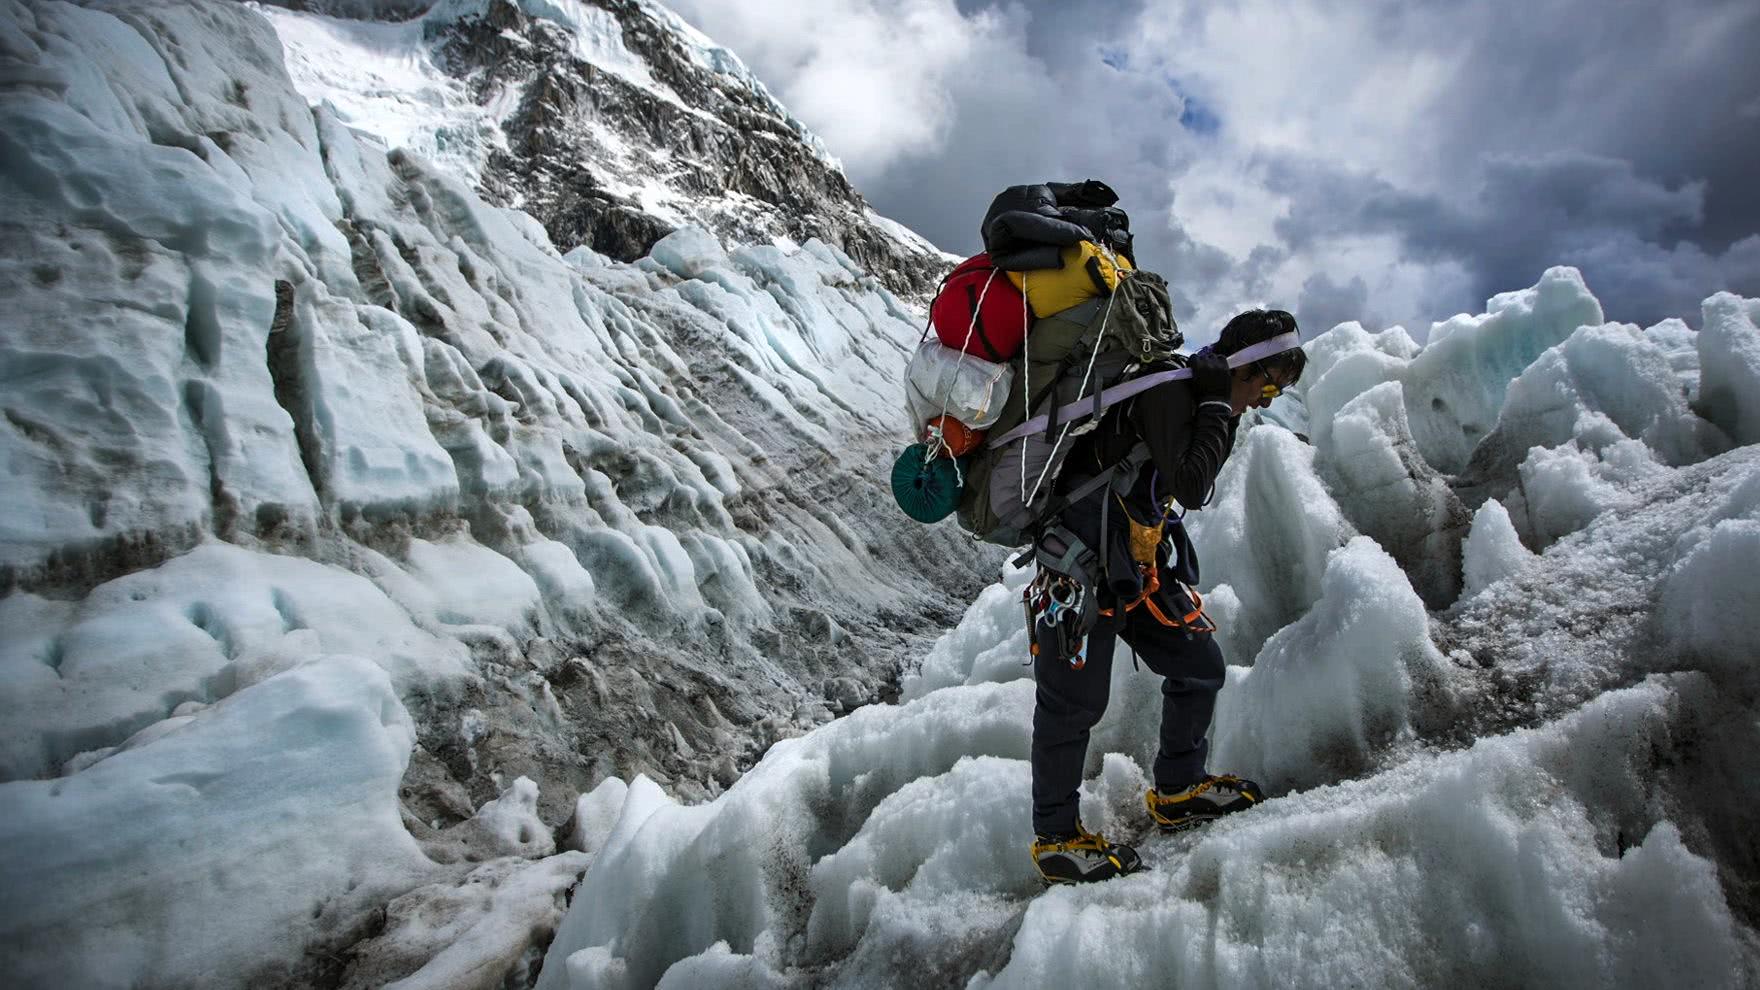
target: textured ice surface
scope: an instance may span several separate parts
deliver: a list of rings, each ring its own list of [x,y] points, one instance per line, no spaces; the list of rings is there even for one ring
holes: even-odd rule
[[[1187,518],[1200,548],[1211,608],[1233,666],[1213,724],[1212,768],[1258,776],[1274,799],[1197,833],[1167,839],[1148,832],[1140,803],[1159,713],[1158,679],[1115,658],[1110,709],[1092,734],[1082,806],[1085,824],[1137,843],[1154,871],[1120,881],[1039,893],[1028,859],[1026,724],[994,716],[1032,707],[1018,595],[1030,572],[1006,571],[906,679],[900,709],[868,709],[784,745],[713,803],[681,809],[642,795],[639,781],[547,958],[547,987],[677,985],[694,978],[855,986],[925,980],[974,986],[1305,985],[1539,984],[1583,987],[1679,979],[1734,988],[1760,977],[1753,900],[1742,876],[1755,857],[1753,794],[1755,605],[1738,568],[1760,541],[1760,473],[1752,446],[1728,451],[1687,403],[1695,370],[1673,328],[1650,334],[1603,322],[1575,272],[1554,269],[1535,289],[1493,300],[1491,315],[1455,321],[1437,356],[1347,327],[1322,338],[1307,395],[1319,451],[1271,423],[1247,431],[1219,482],[1216,502]],[[1416,419],[1534,438],[1507,471],[1511,502],[1486,497],[1470,516],[1414,434]],[[592,893],[631,887],[690,918],[660,940],[644,917],[619,923]],[[1448,611],[1427,611],[1415,586],[1442,559],[1464,594]],[[724,896],[686,910],[677,886],[706,874]],[[754,854],[749,807],[759,802],[780,848]],[[953,736],[960,747],[901,773],[901,755]],[[1454,470],[1489,463],[1469,446],[1443,445]],[[1464,415],[1413,410],[1413,389]],[[834,746],[860,753],[847,768],[817,755]],[[1410,540],[1406,561],[1378,540]]]
[[[950,685],[893,709],[869,709],[778,748],[729,792],[706,806],[679,808],[638,780],[547,957],[541,987],[672,985],[703,975],[858,986],[914,978],[1004,986],[1135,985],[1176,972],[1182,981],[1231,986],[1427,985],[1447,974],[1466,979],[1592,986],[1677,976],[1731,988],[1754,973],[1754,943],[1724,901],[1716,865],[1690,847],[1653,793],[1652,754],[1715,710],[1706,681],[1690,675],[1607,693],[1564,719],[1437,754],[1400,737],[1417,671],[1433,680],[1443,673],[1414,593],[1396,594],[1393,561],[1362,537],[1337,556],[1332,596],[1229,690],[1265,724],[1264,749],[1310,785],[1362,763],[1316,764],[1326,753],[1375,751],[1386,770],[1289,795],[1191,836],[1138,841],[1154,871],[1122,881],[1040,894],[1025,853],[1028,769],[1021,759],[1030,683]],[[1142,769],[1108,742],[1082,802],[1085,822],[1119,836],[1140,835]],[[1252,690],[1258,678],[1286,693],[1281,704]],[[1243,745],[1222,731],[1219,758]],[[981,601],[974,611],[1003,612],[1001,602]],[[1324,690],[1299,691],[1302,675]],[[1386,604],[1358,608],[1362,595]]]
[[[1475,512],[1468,536],[1462,546],[1463,599],[1470,598],[1501,579],[1519,574],[1535,556],[1523,546],[1505,507],[1495,499],[1489,499]]]
[[[104,584],[75,604],[20,593],[0,598],[0,625],[9,631],[0,641],[0,697],[9,716],[0,725],[0,748],[7,780],[51,774],[79,752],[114,744],[167,715],[183,701],[210,702],[253,684],[312,655],[339,652],[369,658],[405,687],[438,686],[467,674],[469,655],[460,644],[429,633],[372,580],[315,561],[258,553],[212,542],[161,565]]]
[[[486,205],[460,177],[495,144],[495,120],[517,93],[471,106],[434,73],[419,25],[351,24],[243,4],[121,0],[0,6],[8,79],[0,106],[0,289],[7,315],[0,323],[0,464],[10,481],[0,547],[0,789],[94,795],[30,812],[60,837],[53,870],[5,869],[8,895],[49,905],[28,918],[9,914],[6,971],[46,985],[385,982],[413,975],[448,938],[470,946],[423,979],[501,981],[547,933],[582,859],[549,854],[578,794],[617,769],[644,768],[686,797],[720,790],[773,739],[876,697],[914,640],[929,641],[937,619],[894,633],[970,577],[967,552],[941,530],[889,531],[882,479],[865,468],[892,456],[899,385],[919,318],[840,251],[817,241],[725,251],[701,230],[676,234],[710,265],[618,264],[577,251],[565,261],[530,215]],[[336,738],[259,725],[263,743],[188,748],[341,655],[349,671],[289,722],[337,720]],[[381,693],[409,709],[391,761],[369,773],[338,747],[384,747],[347,727],[352,703],[376,712]],[[165,761],[231,781],[250,771],[208,809],[159,810],[179,769],[123,771]],[[628,54],[600,7],[529,3],[581,28],[582,52],[610,64]],[[382,941],[349,955],[393,897],[407,920],[433,908],[450,920],[431,931],[399,922]],[[117,892],[82,934],[50,934],[83,920],[37,889],[52,883],[62,896]],[[286,828],[311,826],[253,873],[231,859],[278,840]],[[368,848],[384,849],[386,878],[348,865]],[[233,911],[240,891],[261,886],[265,903]],[[487,856],[516,857],[471,879],[465,873]],[[733,60],[693,41],[687,57]],[[206,844],[214,868],[191,865]]]
[[[1279,792],[1362,775],[1372,764],[1372,755],[1403,741],[1413,733],[1413,720],[1439,725],[1449,713],[1447,674],[1442,656],[1429,639],[1427,613],[1393,558],[1367,537],[1360,536],[1329,555],[1319,600],[1301,619],[1280,630],[1260,652],[1252,668],[1231,671],[1230,685],[1219,698],[1213,729],[1213,761]]]
[[[1551,268],[1533,288],[1493,296],[1484,315],[1455,317],[1432,328],[1427,344],[1411,360],[1402,377],[1413,434],[1420,450],[1433,467],[1446,473],[1463,469],[1477,442],[1494,427],[1508,384],[1548,347],[1565,339],[1580,326],[1602,324],[1602,309],[1575,268]]]
[[[902,373],[920,323],[846,254],[812,239],[729,245],[686,226],[636,265],[554,248],[531,216],[485,205],[463,180],[517,93],[455,105],[407,27],[355,28],[278,12],[317,33],[284,46],[249,6],[116,1],[0,7],[14,86],[0,104],[4,400],[0,462],[12,484],[0,534],[0,770],[0,970],[20,985],[495,985],[529,976],[577,875],[587,872],[542,973],[545,986],[1291,984],[1744,985],[1756,982],[1753,595],[1760,470],[1754,442],[1758,303],[1722,294],[1706,301],[1704,329],[1608,326],[1578,272],[1563,268],[1432,330],[1428,346],[1346,324],[1318,338],[1298,397],[1244,432],[1212,504],[1189,517],[1232,675],[1216,723],[1216,767],[1260,773],[1275,797],[1250,813],[1182,838],[1147,835],[1140,803],[1158,715],[1157,678],[1120,660],[1089,755],[1084,821],[1139,844],[1156,871],[1120,882],[1040,895],[1025,853],[1031,709],[1016,572],[1006,572],[904,682],[901,705],[868,705],[914,636],[952,621],[929,590],[971,580],[975,557],[951,535],[897,521],[866,465],[891,462]],[[645,84],[597,6],[534,0],[521,8],[576,30],[582,52]],[[684,33],[689,59],[742,72],[706,39]],[[1422,608],[1453,571],[1467,592],[1445,612]],[[314,110],[286,75],[284,51],[303,82],[334,97]]]
[[[1760,385],[1760,333],[1755,330],[1760,321],[1760,300],[1742,298],[1729,293],[1720,293],[1706,300],[1702,308],[1703,329],[1698,336],[1698,351],[1700,362],[1700,407],[1706,417],[1729,433],[1737,443],[1760,443],[1760,399],[1754,392]]]
[[[216,973],[270,973],[299,961],[313,923],[356,924],[362,912],[414,885],[434,870],[400,822],[396,794],[415,732],[386,675],[366,660],[337,656],[306,662],[202,711],[163,736],[123,750],[66,779],[1,783],[0,866],[9,894],[0,904],[0,966],[17,985],[187,986],[210,982]]]
[[[1316,451],[1280,427],[1268,427],[1249,431],[1218,476],[1213,503],[1186,516],[1186,523],[1199,549],[1203,590],[1226,585],[1236,606],[1220,638],[1228,662],[1248,665],[1268,637],[1306,612],[1317,599],[1328,553],[1356,534],[1315,470]]]
[[[1319,459],[1331,492],[1348,520],[1395,555],[1426,602],[1437,607],[1452,602],[1459,592],[1459,547],[1469,516],[1448,483],[1423,459],[1412,437],[1401,383],[1389,380],[1364,391],[1337,411]]]

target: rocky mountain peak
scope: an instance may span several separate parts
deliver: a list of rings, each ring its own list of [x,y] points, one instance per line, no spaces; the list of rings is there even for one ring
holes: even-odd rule
[[[601,0],[540,4],[515,0],[444,0],[420,13],[422,53],[442,75],[459,84],[495,132],[468,179],[490,203],[522,209],[537,218],[560,250],[582,246],[621,262],[641,258],[661,237],[684,225],[704,226],[727,244],[801,243],[813,237],[837,246],[894,292],[919,301],[932,291],[950,260],[926,241],[873,212],[817,137],[784,109],[732,53],[716,45],[667,9],[646,0]],[[408,5],[332,5],[327,12],[379,20],[409,15]]]

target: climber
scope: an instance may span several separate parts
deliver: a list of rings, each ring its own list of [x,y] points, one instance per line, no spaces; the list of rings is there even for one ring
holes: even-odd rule
[[[1145,801],[1152,820],[1165,831],[1178,831],[1250,807],[1263,798],[1258,785],[1233,775],[1207,773],[1207,738],[1216,696],[1224,683],[1225,662],[1192,585],[1198,582],[1198,559],[1174,506],[1198,510],[1209,500],[1217,475],[1231,450],[1240,417],[1248,408],[1264,408],[1299,379],[1305,365],[1294,318],[1284,311],[1252,310],[1231,319],[1214,344],[1191,357],[1192,378],[1165,382],[1107,411],[1099,427],[1078,440],[1057,483],[1058,493],[1068,493],[1142,444],[1149,454],[1132,483],[1107,485],[1068,504],[1039,539],[1041,563],[1049,540],[1056,556],[1095,547],[1095,587],[1059,590],[1070,578],[1041,566],[1039,581],[1047,583],[1052,597],[1091,593],[1099,607],[1097,620],[1082,642],[1038,643],[1034,663],[1037,686],[1031,753],[1034,863],[1047,883],[1091,882],[1131,873],[1141,866],[1136,850],[1083,829],[1077,801],[1091,731],[1107,707],[1115,639],[1122,638],[1149,669],[1163,678],[1159,752]],[[1231,370],[1226,357],[1254,345],[1288,348]]]

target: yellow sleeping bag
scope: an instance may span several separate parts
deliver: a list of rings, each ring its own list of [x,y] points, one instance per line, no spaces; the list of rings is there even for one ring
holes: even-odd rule
[[[1051,316],[1098,296],[1108,295],[1117,287],[1120,269],[1132,269],[1131,263],[1121,255],[1108,253],[1092,242],[1085,241],[1065,248],[1060,253],[1061,267],[1020,272],[1010,271],[1006,273],[1013,284],[1024,293],[1035,317]]]

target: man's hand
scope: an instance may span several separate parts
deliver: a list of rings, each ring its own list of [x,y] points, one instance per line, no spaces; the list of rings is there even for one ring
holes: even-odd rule
[[[1199,402],[1215,400],[1226,402],[1230,401],[1232,390],[1232,375],[1225,356],[1205,349],[1194,355],[1187,364],[1192,371],[1196,395]]]

